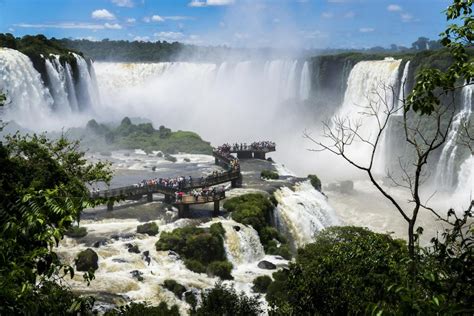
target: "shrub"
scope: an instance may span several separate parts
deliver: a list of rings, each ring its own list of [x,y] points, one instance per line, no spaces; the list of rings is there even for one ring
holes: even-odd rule
[[[315,175],[310,174],[309,176],[308,174],[308,179],[310,180],[311,184],[316,190],[321,191],[322,185],[320,179]]]
[[[253,280],[253,285],[252,290],[255,292],[262,293],[266,293],[269,286],[272,282],[272,279],[268,276],[264,275],[266,276],[259,276]]]
[[[148,223],[147,223],[140,225],[137,226],[137,233],[146,234],[147,234],[150,236],[154,236],[158,234],[159,230],[158,225],[154,222],[150,222]]]
[[[189,291],[184,293],[186,303],[188,303],[191,307],[192,313],[191,313],[192,315],[195,311],[197,304],[197,300],[196,296],[193,292]]]
[[[225,280],[231,280],[234,278],[231,274],[232,268],[233,270],[233,266],[230,262],[226,261],[214,261],[209,264],[207,269],[207,273],[212,276],[217,276],[222,279]]]
[[[66,237],[67,236],[73,238],[81,238],[87,235],[87,231],[86,227],[72,226],[65,232]]]
[[[177,161],[177,158],[168,154],[165,154],[164,159],[168,161],[173,162],[173,163]]]
[[[171,279],[167,279],[166,281],[165,279],[163,286],[170,291],[174,293],[177,298],[182,299],[183,293],[186,292],[186,288],[182,285]]]
[[[200,307],[196,311],[195,315],[199,316],[218,315],[254,316],[259,315],[263,312],[261,305],[257,298],[249,297],[242,292],[238,294],[233,287],[228,287],[219,282],[212,289],[205,291],[202,295],[202,302]]]
[[[197,260],[187,259],[185,259],[184,262],[186,268],[194,272],[199,273],[205,273],[206,271],[206,266]]]
[[[264,179],[270,179],[274,180],[279,179],[279,176],[277,172],[270,170],[262,170],[261,173],[261,178]]]

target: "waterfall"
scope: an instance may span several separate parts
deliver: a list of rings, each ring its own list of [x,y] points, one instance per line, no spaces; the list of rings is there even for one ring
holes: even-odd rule
[[[277,190],[274,195],[278,202],[275,212],[275,223],[279,230],[285,232],[292,237],[295,247],[300,247],[313,241],[316,233],[329,226],[338,225],[338,221],[335,215],[334,211],[328,203],[326,197],[318,191],[313,188],[309,181],[296,184],[293,191],[287,187],[283,187]]]
[[[75,59],[76,57],[79,78],[77,84],[77,90],[76,94],[78,98],[78,101],[80,110],[83,110],[87,108],[93,108],[99,104],[98,96],[95,92],[94,83],[90,72],[89,71],[89,67],[86,61],[83,57],[79,55],[74,53]]]
[[[349,75],[343,103],[335,117],[347,120],[344,126],[348,126],[350,120],[353,127],[359,123],[358,133],[361,137],[373,143],[379,131],[379,125],[377,119],[372,115],[367,115],[369,105],[373,107],[373,111],[378,115],[382,123],[386,118],[386,112],[387,108],[391,109],[394,105],[395,97],[391,92],[393,87],[397,87],[398,73],[401,60],[395,60],[391,58],[386,58],[385,60],[373,61],[361,61],[354,66]],[[367,165],[372,147],[356,138],[353,144],[347,150],[355,162],[363,165]],[[385,167],[385,160],[384,149],[386,141],[383,134],[382,134],[374,161],[377,172],[383,172]]]
[[[56,61],[57,56],[51,56],[53,58],[54,66],[48,57],[45,61],[46,72],[48,77],[49,83],[49,89],[54,101],[53,107],[55,111],[61,113],[70,112],[71,108],[69,104],[69,100],[68,95],[66,91],[66,78],[65,74],[64,69],[60,63]]]
[[[77,99],[72,72],[71,65],[67,62],[64,67],[66,83],[66,87],[68,96],[69,103],[72,111],[76,111],[79,109]]]
[[[232,220],[220,220],[225,230],[225,240],[224,244],[226,251],[227,257],[234,266],[255,262],[262,259],[265,255],[264,250],[257,233],[251,226],[247,226],[236,222]]]
[[[14,119],[20,124],[26,127],[30,127],[38,123],[42,123],[44,119],[49,117],[53,100],[49,92],[45,87],[41,79],[40,75],[35,69],[30,59],[25,55],[16,50],[5,48],[0,48],[0,91],[6,94],[7,98],[7,106],[5,110],[5,118],[8,120]]]
[[[402,115],[403,115],[404,111],[404,99],[408,94],[407,80],[408,76],[409,70],[410,61],[407,61],[404,67],[402,77],[399,88],[398,99],[398,110],[396,114],[397,116]]]
[[[300,87],[299,93],[300,97],[300,100],[306,100],[308,99],[310,95],[311,83],[308,62],[306,61],[303,66],[301,74]]]
[[[462,122],[470,118],[472,109],[472,103],[473,85],[467,85],[462,90],[462,107],[458,113],[454,116],[450,130],[448,133],[447,138],[439,159],[436,170],[435,181],[436,185],[441,188],[447,190],[452,189],[455,184],[455,164],[458,153],[458,147],[457,140],[459,128]]]
[[[295,60],[289,64],[288,72],[285,90],[285,96],[284,94],[285,99],[292,99],[296,97],[296,83],[297,85],[296,75],[297,61]]]

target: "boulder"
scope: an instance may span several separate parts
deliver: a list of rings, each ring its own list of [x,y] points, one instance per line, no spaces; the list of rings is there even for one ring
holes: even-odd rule
[[[93,246],[94,248],[98,248],[107,244],[107,240],[106,239],[102,239],[100,240],[99,240],[93,243]]]
[[[276,265],[268,261],[264,260],[263,260],[258,263],[258,267],[261,269],[273,270],[277,268]]]
[[[77,257],[75,261],[76,269],[79,271],[87,272],[88,271],[94,271],[98,269],[98,256],[96,252],[90,248],[88,248],[85,250],[80,252]]]
[[[129,273],[131,273],[133,278],[137,279],[138,281],[142,281],[145,279],[141,276],[144,274],[140,271],[138,270],[134,270]]]
[[[234,227],[233,225],[234,230],[238,232],[238,230],[239,232],[241,228],[240,227],[240,226],[235,225]]]
[[[149,222],[142,225],[138,225],[137,228],[137,233],[144,234],[148,234],[149,236],[153,236],[157,235],[159,231],[158,226],[155,222]]]
[[[126,244],[126,245],[128,248],[128,252],[133,253],[138,253],[136,254],[140,253],[140,251],[138,245],[129,243]]]

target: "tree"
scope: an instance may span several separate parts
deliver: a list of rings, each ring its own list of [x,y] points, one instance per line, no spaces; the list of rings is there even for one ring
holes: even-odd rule
[[[412,44],[412,49],[417,50],[428,50],[429,48],[429,39],[425,37],[420,37],[413,43]]]
[[[456,24],[450,25],[442,35],[441,43],[451,52],[452,62],[449,68],[443,72],[437,69],[423,69],[417,76],[415,86],[408,97],[401,96],[403,109],[395,102],[387,102],[386,96],[379,93],[361,107],[363,113],[375,120],[378,127],[376,135],[372,138],[361,133],[361,121],[354,122],[346,118],[337,117],[332,121],[324,123],[324,135],[328,142],[317,140],[306,134],[307,137],[320,147],[316,151],[324,150],[340,156],[350,164],[366,173],[372,183],[385,198],[387,198],[408,224],[408,246],[411,257],[415,257],[415,249],[417,238],[422,229],[416,229],[416,223],[420,209],[426,209],[433,213],[438,219],[443,218],[423,200],[420,192],[420,188],[427,178],[426,168],[429,157],[444,144],[450,129],[455,110],[454,105],[454,92],[471,83],[474,73],[474,65],[469,59],[464,48],[472,45],[474,23],[471,9],[472,1],[454,0],[453,4],[446,10],[447,20],[456,20],[461,19],[464,23],[461,27]],[[399,175],[389,171],[388,175],[394,184],[407,190],[411,196],[410,202],[414,206],[409,209],[403,207],[400,201],[382,186],[382,181],[376,178],[375,171],[376,153],[382,142],[384,134],[392,117],[402,129],[406,143],[411,152],[411,161],[399,161]],[[370,147],[369,159],[365,163],[356,161],[348,150],[355,142]],[[385,93],[395,95],[394,87],[383,86]],[[402,118],[397,122],[395,116],[400,110],[404,110]]]
[[[40,314],[49,313],[54,305],[60,306],[67,305],[71,312],[83,310],[85,301],[71,299],[68,290],[62,286],[56,287],[66,275],[74,276],[74,269],[62,263],[56,254],[54,248],[74,222],[79,220],[81,212],[84,208],[93,206],[104,201],[90,199],[87,185],[100,181],[109,182],[111,175],[108,165],[100,162],[95,164],[88,163],[84,157],[84,153],[78,150],[79,143],[69,141],[62,137],[55,141],[48,140],[45,135],[22,136],[18,134],[7,137],[5,142],[0,142],[0,237],[0,314]],[[57,294],[56,298],[47,299],[47,288],[51,289],[51,295]],[[86,279],[91,279],[93,275],[85,274]],[[56,284],[47,283],[51,281]]]

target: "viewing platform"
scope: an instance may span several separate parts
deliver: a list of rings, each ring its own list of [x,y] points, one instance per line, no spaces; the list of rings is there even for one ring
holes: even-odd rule
[[[188,177],[180,177],[176,179],[164,179],[144,180],[137,184],[116,188],[91,192],[90,197],[94,199],[107,199],[107,210],[112,212],[114,202],[122,200],[139,200],[146,196],[148,202],[153,202],[153,194],[163,194],[165,203],[172,204],[179,208],[179,217],[186,216],[189,212],[189,205],[199,204],[214,203],[214,215],[218,215],[220,201],[225,198],[225,191],[214,192],[210,195],[204,194],[200,194],[208,191],[203,189],[230,182],[233,189],[242,185],[242,175],[240,169],[239,158],[246,159],[265,159],[265,154],[276,150],[275,144],[271,142],[258,142],[250,145],[242,144],[237,144],[231,145],[225,144],[212,151],[216,164],[226,169],[226,171],[216,172],[204,178],[195,179]],[[198,196],[189,193],[194,190],[202,190]],[[231,153],[237,154],[238,158],[231,155]]]

